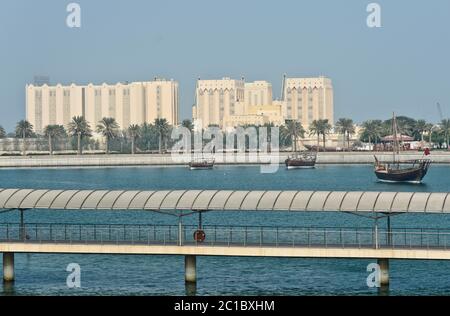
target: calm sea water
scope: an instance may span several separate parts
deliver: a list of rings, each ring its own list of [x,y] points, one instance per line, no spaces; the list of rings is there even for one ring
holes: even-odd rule
[[[281,168],[276,174],[261,174],[259,167],[250,166],[234,167],[223,166],[211,171],[193,171],[180,167],[158,168],[40,169],[0,170],[1,188],[127,189],[213,189],[290,190],[352,190],[450,192],[450,166],[433,166],[426,178],[426,183],[422,185],[402,185],[382,184],[377,182],[370,166],[321,166],[314,170],[299,170],[287,171]],[[185,295],[184,272],[184,258],[180,256],[132,256],[16,254],[16,281],[13,286],[0,285],[0,295]],[[301,259],[209,257],[199,257],[197,261],[198,280],[197,295],[379,295],[377,290],[368,288],[366,284],[368,260]],[[214,212],[203,215],[204,225],[246,225],[371,227],[372,221],[346,214],[324,213],[305,214],[301,213],[233,212]],[[414,261],[392,260],[390,269],[391,281],[389,295],[417,295],[450,294],[450,262],[440,261]],[[100,223],[123,224],[176,224],[176,218],[148,212],[129,212],[79,211],[75,212],[33,211],[26,213],[26,222],[41,223]],[[392,218],[393,227],[450,228],[450,216],[430,215],[402,215]],[[67,265],[73,262],[81,264],[81,289],[68,289],[66,285]],[[0,214],[0,223],[19,221],[18,212]],[[186,223],[195,223],[197,218],[189,218]]]

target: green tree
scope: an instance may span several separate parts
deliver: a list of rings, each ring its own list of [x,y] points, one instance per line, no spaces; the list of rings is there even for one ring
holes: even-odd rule
[[[381,120],[371,120],[363,122],[362,127],[362,131],[360,137],[361,141],[368,141],[369,145],[376,144],[380,139],[384,129],[383,124]]]
[[[450,148],[450,143],[449,145],[450,137],[450,119],[443,119],[440,124],[440,128],[439,133],[443,136],[447,147],[446,149],[449,150]]]
[[[17,123],[15,131],[16,135],[16,137],[21,138],[22,138],[22,155],[26,155],[26,139],[32,137],[33,135],[33,125],[29,122],[26,120],[22,120]]]
[[[398,131],[401,135],[405,135],[413,137],[414,135],[414,128],[416,125],[416,120],[412,118],[404,116],[398,116],[397,118],[396,116],[397,126]],[[384,121],[384,130],[381,136],[392,135],[392,119],[391,119]]]
[[[66,132],[64,126],[60,125],[47,125],[44,130],[44,134],[48,139],[48,143],[50,155],[53,155],[54,141],[59,138],[62,137],[66,136]]]
[[[276,127],[275,126],[272,122],[268,123],[264,123],[264,124],[262,127],[266,129],[267,137],[267,148],[268,152],[272,152],[272,128]],[[259,127],[258,129],[258,133],[260,133]],[[259,141],[259,138],[258,139]],[[261,147],[261,144],[260,145]]]
[[[1,126],[0,127],[0,138],[4,138],[6,137],[6,133],[5,129]]]
[[[352,119],[344,118],[340,118],[337,122],[335,126],[338,133],[343,135],[344,139],[344,142],[347,141],[347,149],[350,150],[350,136],[355,133],[355,129],[354,124]]]
[[[280,146],[282,146],[287,147],[292,145],[292,142],[288,131],[285,125],[281,125],[280,128],[279,133],[281,134],[279,135],[280,141]]]
[[[329,123],[328,119],[320,119],[318,120],[314,120],[311,125],[309,129],[310,131],[310,135],[317,135],[317,149],[319,152],[320,144],[320,136],[322,136],[323,144],[324,151],[325,151],[326,143],[326,136],[330,131],[332,127]]]
[[[154,123],[156,130],[159,136],[158,145],[160,155],[162,152],[162,145],[164,140],[167,136],[170,130],[170,127],[166,119],[164,118],[157,118]]]
[[[140,126],[140,138],[137,139],[137,147],[143,150],[149,151],[156,146],[157,142],[157,133],[154,126],[153,125],[148,123],[145,123]]]
[[[194,129],[194,125],[191,120],[187,119],[182,121],[182,126],[186,128],[192,133],[192,132]]]
[[[133,124],[129,126],[127,131],[132,143],[131,146],[131,151],[133,156],[135,153],[136,146],[135,145],[136,139],[140,137],[141,135],[141,129],[139,125]]]
[[[97,126],[96,130],[98,134],[99,132],[104,137],[105,137],[106,148],[105,150],[106,154],[109,154],[109,146],[110,140],[115,138],[118,136],[119,132],[119,125],[114,118],[109,117],[109,118],[106,117],[101,120]]]
[[[416,121],[413,127],[413,133],[415,138],[416,136],[416,139],[420,139],[423,143],[424,141],[424,135],[427,131],[428,129],[428,125],[426,121],[421,119]]]
[[[77,138],[77,147],[78,155],[82,155],[82,142],[83,138],[87,138],[92,136],[92,131],[89,124],[83,116],[74,116],[68,126],[68,131],[70,135]]]
[[[192,121],[188,119],[184,120],[183,119],[182,126],[188,129],[190,133],[191,143],[191,150],[194,146],[195,136],[193,130],[194,132],[194,125]]]
[[[295,120],[287,120],[285,125],[286,131],[286,136],[290,138],[293,145],[292,148],[294,152],[297,152],[297,146],[299,137],[300,138],[304,138],[305,134],[305,131],[301,123]]]
[[[428,141],[431,147],[432,141],[432,137],[433,131],[435,127],[434,124],[431,123],[427,123],[425,128],[425,132],[428,133]]]

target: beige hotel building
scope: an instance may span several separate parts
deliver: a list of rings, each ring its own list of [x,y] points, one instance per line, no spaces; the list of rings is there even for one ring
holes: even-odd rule
[[[328,119],[330,124],[334,125],[334,111],[333,90],[332,81],[325,77],[320,77],[316,78],[285,78],[283,84],[283,94],[282,98],[283,102],[283,115],[285,119],[293,119],[301,122],[304,128],[308,128],[311,123],[315,120],[322,119]]]
[[[283,78],[283,94],[281,100],[273,100],[272,85],[266,81],[258,81],[247,83],[242,79],[238,80],[227,78],[219,80],[198,80],[196,91],[196,103],[193,108],[193,118],[197,128],[205,128],[211,125],[217,125],[223,129],[250,124],[255,125],[263,125],[267,123],[272,123],[277,126],[285,124],[285,120],[292,119],[300,121],[306,130],[314,119],[328,119],[330,123],[334,124],[334,116],[333,89],[331,80],[324,77],[317,78]]]
[[[165,118],[172,125],[177,125],[179,118],[179,94],[178,83],[172,80],[156,79],[154,81],[144,82],[120,83],[113,85],[104,84],[100,85],[90,84],[83,86],[73,84],[66,86],[59,84],[55,86],[42,85],[42,86],[26,85],[26,118],[34,127],[35,132],[42,133],[46,126],[56,124],[67,127],[73,116],[84,116],[94,130],[98,122],[105,117],[114,117],[122,129],[126,129],[132,124],[153,123],[156,118]]]
[[[244,100],[245,96],[245,84],[244,80],[236,80],[228,78],[224,78],[220,80],[198,80],[196,90],[196,103],[193,108],[193,118],[196,128],[205,128],[211,125],[219,125],[222,129],[224,126],[224,121],[228,119],[229,117],[243,113]]]

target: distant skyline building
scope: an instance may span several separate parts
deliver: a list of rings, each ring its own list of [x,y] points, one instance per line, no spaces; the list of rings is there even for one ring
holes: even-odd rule
[[[236,80],[226,77],[220,80],[198,80],[196,91],[196,103],[193,108],[193,118],[194,122],[198,128],[206,128],[211,125],[217,125],[223,129],[224,124],[224,120],[231,116],[243,114],[244,110],[245,85],[244,80]]]
[[[93,129],[103,117],[114,117],[122,129],[126,129],[132,124],[153,123],[156,118],[165,118],[172,125],[178,125],[179,116],[179,93],[178,83],[173,80],[155,79],[154,81],[125,83],[94,85],[95,84],[81,85],[72,84],[67,86],[59,84],[52,86],[46,84],[42,86],[26,85],[26,118],[34,127],[35,132],[42,133],[46,126],[55,124],[67,126],[73,116],[84,116]]]
[[[249,106],[264,106],[272,104],[273,97],[272,88],[272,84],[266,81],[257,81],[249,83],[245,83],[245,104]]]
[[[322,77],[310,78],[284,78],[283,87],[283,94],[282,98],[283,104],[283,117],[286,119],[293,119],[302,123],[303,127],[308,128],[314,120],[323,119],[328,119],[330,124],[334,125],[334,95],[332,81],[328,78],[321,76]]]
[[[261,126],[267,124],[272,124],[276,126],[280,126],[284,124],[284,119],[282,115],[282,103],[278,101],[273,101],[271,105],[244,105],[244,112],[240,114],[234,115],[229,116],[224,119],[224,124],[223,129],[228,129],[240,126],[250,125]]]
[[[266,81],[256,81],[247,83],[243,80],[236,80],[226,77],[220,80],[201,80],[197,81],[196,98],[196,103],[193,108],[193,120],[198,128],[205,128],[211,125],[217,125],[223,129],[245,125],[262,125],[269,123],[276,125],[282,125],[288,119],[300,121],[306,130],[314,120],[323,119],[328,119],[330,124],[334,124],[334,103],[333,88],[331,80],[325,77],[307,78],[283,78],[282,100],[273,100],[272,84]]]

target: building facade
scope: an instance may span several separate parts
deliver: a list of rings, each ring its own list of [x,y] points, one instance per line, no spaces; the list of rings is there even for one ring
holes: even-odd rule
[[[284,119],[282,115],[282,104],[278,102],[274,101],[272,105],[268,105],[252,106],[246,105],[244,114],[230,116],[224,119],[224,129],[234,128],[238,126],[251,125],[261,126],[267,124],[272,124],[275,126],[280,126],[284,124]]]
[[[334,125],[334,111],[333,90],[332,81],[325,77],[318,77],[316,78],[285,78],[283,85],[283,94],[282,98],[283,102],[283,115],[285,119],[293,119],[301,122],[304,128],[308,128],[314,120],[323,119],[328,119],[330,124]]]
[[[272,84],[266,81],[257,81],[249,83],[245,83],[245,102],[246,106],[264,106],[271,105],[273,99],[272,88]]]
[[[223,128],[224,122],[229,116],[240,115],[244,113],[245,84],[243,80],[236,80],[228,78],[224,78],[220,80],[198,80],[196,91],[196,103],[193,108],[193,116],[194,122],[197,128],[206,128],[211,125],[217,125]]]
[[[197,128],[205,128],[211,125],[216,125],[223,129],[230,127],[245,125],[261,125],[271,121],[274,112],[278,107],[272,107],[272,86],[269,82],[263,81],[258,81],[245,83],[243,79],[239,80],[235,80],[230,78],[224,78],[220,80],[200,80],[197,82],[196,97],[196,103],[193,108],[193,118]],[[265,114],[263,110],[268,110],[268,115]],[[276,114],[280,116],[281,112]]]
[[[281,126],[287,120],[298,120],[306,130],[314,120],[323,119],[328,119],[330,124],[334,124],[334,112],[333,89],[331,80],[325,77],[316,78],[284,78],[282,99],[278,101],[273,101],[272,85],[266,81],[258,81],[247,83],[242,80],[234,80],[226,77],[221,80],[198,80],[196,94],[196,103],[193,108],[193,118],[198,128],[205,128],[211,125],[217,125],[223,129],[245,125],[262,125],[268,123]]]
[[[35,132],[42,133],[47,125],[57,124],[67,126],[74,116],[84,116],[93,129],[102,118],[107,117],[115,118],[121,129],[126,129],[132,124],[153,123],[156,118],[165,118],[172,125],[178,125],[179,101],[178,82],[171,80],[155,79],[154,81],[144,82],[120,83],[113,85],[104,84],[100,85],[89,84],[85,86],[74,85],[64,86],[60,84],[53,86],[44,85],[39,87],[32,85],[26,85],[26,118],[34,127]]]

